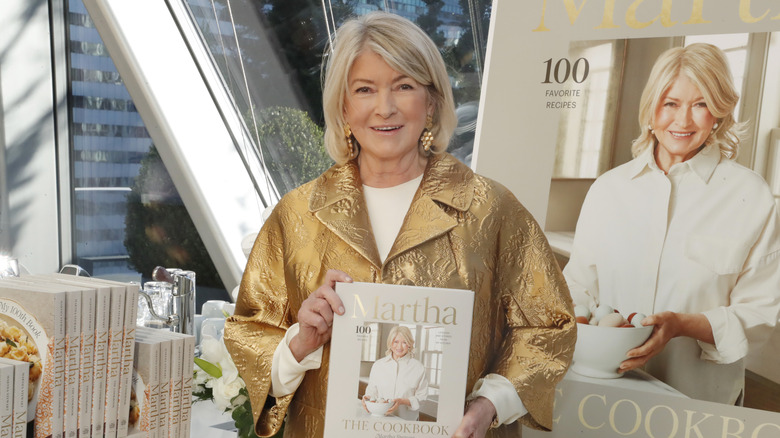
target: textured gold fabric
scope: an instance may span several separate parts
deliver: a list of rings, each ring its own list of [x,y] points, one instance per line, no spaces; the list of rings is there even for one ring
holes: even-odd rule
[[[532,427],[550,429],[555,385],[564,375],[572,356],[577,331],[568,289],[541,229],[530,215],[506,188],[475,173],[448,154],[431,157],[397,238],[384,264],[380,262],[368,217],[357,166],[354,161],[330,169],[315,180],[292,191],[280,201],[258,235],[242,280],[235,314],[226,324],[225,341],[249,390],[259,436],[269,436],[279,429],[286,412],[289,416],[284,437],[322,437],[329,358],[329,344],[325,345],[321,369],[308,371],[296,393],[276,399],[268,396],[272,356],[286,329],[295,322],[302,301],[320,285],[328,268],[344,270],[356,281],[468,289],[476,291],[467,387],[470,391],[477,379],[491,372],[506,376],[514,385],[530,413],[517,422],[488,431],[490,436],[520,436],[520,421]]]

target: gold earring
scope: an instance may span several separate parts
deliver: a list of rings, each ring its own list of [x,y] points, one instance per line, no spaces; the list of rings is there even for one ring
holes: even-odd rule
[[[432,116],[428,115],[426,119],[426,125],[420,140],[422,144],[423,148],[425,152],[430,152],[431,146],[433,145],[434,137],[431,131],[433,125],[432,120]]]
[[[348,123],[344,125],[344,134],[346,139],[347,147],[347,154],[349,159],[354,158],[355,154],[355,149],[353,141],[353,135],[350,127]]]

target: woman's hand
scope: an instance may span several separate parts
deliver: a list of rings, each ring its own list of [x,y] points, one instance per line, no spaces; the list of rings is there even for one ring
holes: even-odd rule
[[[309,354],[327,342],[331,336],[334,313],[341,315],[344,311],[343,303],[334,290],[336,282],[344,282],[351,283],[352,279],[343,271],[331,269],[325,275],[323,284],[311,294],[307,298],[302,304],[298,314],[299,331],[290,341],[289,347],[295,359],[299,362]]]
[[[370,414],[370,412],[367,407],[365,402],[367,401],[365,400],[369,400],[369,396],[368,395],[364,395],[361,399],[361,403],[365,411]]]
[[[645,317],[641,322],[643,326],[654,325],[653,332],[646,342],[640,346],[628,351],[627,355],[628,359],[622,362],[618,371],[623,372],[644,366],[650,359],[661,352],[672,338],[679,336],[687,336],[703,342],[714,344],[714,339],[709,321],[703,314],[689,314],[666,311]]]
[[[462,420],[460,424],[452,436],[452,438],[483,438],[490,426],[496,414],[496,410],[492,402],[484,397],[478,397],[469,404]]]
[[[411,406],[411,403],[409,399],[405,398],[398,398],[393,400],[393,404],[388,410],[385,415],[389,415],[391,414],[395,411],[402,405]]]

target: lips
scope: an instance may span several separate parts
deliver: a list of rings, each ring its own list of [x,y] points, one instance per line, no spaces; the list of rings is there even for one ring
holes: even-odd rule
[[[669,131],[672,136],[676,138],[685,138],[694,135],[694,132],[681,132]]]

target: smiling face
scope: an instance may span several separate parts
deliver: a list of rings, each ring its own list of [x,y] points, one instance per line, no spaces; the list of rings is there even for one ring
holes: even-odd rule
[[[705,142],[713,129],[716,119],[711,113],[702,94],[696,85],[685,76],[681,74],[672,84],[659,101],[654,114],[653,129],[658,142],[655,152],[655,158],[658,166],[667,173],[673,164],[685,161],[695,156],[699,149]]]
[[[391,345],[391,350],[393,359],[398,359],[405,356],[410,350],[410,346],[400,333],[393,338]]]
[[[418,151],[418,143],[426,123],[426,117],[433,111],[426,88],[411,78],[394,70],[379,55],[367,49],[357,57],[350,70],[348,77],[348,87],[345,105],[345,118],[361,148],[359,159],[362,173],[364,164],[374,169],[385,168],[418,166],[421,157]]]

